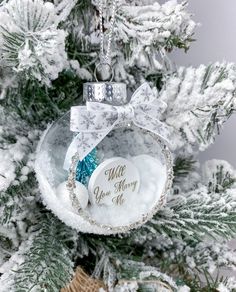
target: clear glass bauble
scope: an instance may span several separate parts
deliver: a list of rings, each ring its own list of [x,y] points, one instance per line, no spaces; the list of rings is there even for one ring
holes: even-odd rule
[[[102,205],[88,203],[87,207],[82,210],[78,210],[68,206],[58,193],[58,186],[68,181],[69,172],[63,169],[63,165],[67,150],[74,136],[70,129],[70,113],[68,112],[47,129],[39,144],[36,159],[36,173],[43,200],[47,207],[51,209],[64,223],[82,232],[101,234],[109,234],[123,232],[139,227],[152,217],[164,203],[172,182],[172,167],[171,154],[163,141],[156,135],[151,132],[142,129],[132,124],[122,124],[112,130],[96,147],[97,158],[99,165],[105,161],[114,157],[122,157],[132,162],[138,170],[140,177],[140,184],[138,193],[134,196],[127,197],[122,205]],[[68,195],[67,190],[65,190],[65,196],[69,196]]]

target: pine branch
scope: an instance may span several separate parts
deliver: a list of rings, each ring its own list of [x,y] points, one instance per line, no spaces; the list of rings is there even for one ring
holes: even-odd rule
[[[119,257],[118,252],[114,254],[106,252],[102,247],[99,252],[99,249],[97,249],[98,260],[93,273],[93,277],[98,278],[102,278],[104,282],[107,286],[110,291],[114,291],[118,292],[125,291],[122,289],[127,289],[127,291],[146,291],[146,289],[151,289],[156,290],[163,288],[170,288],[174,290],[172,291],[177,291],[177,286],[175,282],[172,278],[161,272],[156,268],[152,266],[146,265],[142,262],[137,261]]]
[[[182,240],[175,237],[170,238],[156,234],[152,237],[148,236],[146,241],[141,235],[134,240],[132,232],[130,235],[118,236],[113,237],[89,236],[85,235],[83,236],[92,254],[99,259],[93,274],[99,278],[103,277],[103,280],[112,287],[120,279],[123,285],[117,284],[117,289],[128,287],[132,284],[138,289],[147,288],[140,283],[138,275],[141,270],[144,272],[156,271],[160,272],[161,277],[167,273],[178,278],[177,285],[180,286],[186,285],[191,287],[191,291],[209,291],[217,286],[226,285],[227,279],[210,277],[215,271],[219,271],[221,267],[236,268],[236,253],[227,246],[226,241],[220,242],[205,240],[207,241],[195,241],[190,238]],[[86,263],[94,262],[93,258],[86,258]],[[235,281],[230,284],[234,285]],[[134,284],[136,280],[136,287]]]
[[[232,282],[230,283],[228,282],[228,278],[223,276],[222,275],[221,277],[219,272],[216,276],[211,276],[213,275],[207,272],[208,271],[203,270],[201,274],[202,274],[202,278],[201,278],[197,275],[193,276],[195,277],[191,277],[187,274],[186,274],[184,279],[179,282],[185,281],[184,282],[189,288],[191,292],[200,292],[198,291],[205,292],[214,292],[219,291],[220,287],[225,288],[223,289],[227,292],[231,292],[234,290],[226,290],[230,287],[232,287]]]
[[[7,286],[10,282],[10,287],[16,292],[31,291],[32,289],[36,291],[43,291],[54,292],[58,291],[69,282],[73,273],[73,264],[72,260],[76,245],[76,241],[75,232],[66,226],[53,216],[49,214],[45,214],[39,218],[38,224],[33,229],[29,238],[23,248],[19,250],[16,259],[21,258],[20,262],[15,263],[12,272],[6,273],[3,276],[0,282],[3,289],[2,291],[9,291]]]
[[[235,101],[235,73],[236,69],[234,64],[221,63],[217,63],[207,66],[202,65],[195,69],[191,67],[187,68],[180,67],[175,75],[168,77],[159,97],[168,104],[166,115],[166,123],[173,127],[173,142],[179,148],[184,147],[185,152],[191,153],[197,147],[202,150],[208,147],[214,140],[215,135],[218,134],[222,125],[231,115],[235,110],[236,106]],[[185,147],[188,143],[188,148]]]
[[[206,239],[201,241],[192,240],[190,237],[188,240],[184,239],[173,238],[169,241],[167,237],[162,236],[152,239],[147,249],[142,252],[146,255],[143,259],[146,262],[157,267],[161,270],[166,273],[174,274],[180,278],[185,279],[190,278],[194,279],[195,275],[204,276],[205,273],[215,274],[223,268],[229,270],[235,270],[236,266],[236,251],[229,247],[226,240],[218,241]]]
[[[160,6],[157,2],[153,5],[146,5],[142,1],[138,2],[130,1],[127,6],[127,1],[121,0],[117,12],[114,33],[114,37],[115,41],[114,46],[114,67],[115,79],[118,81],[129,81],[134,86],[134,79],[140,81],[143,75],[147,76],[164,70],[165,55],[164,52],[169,51],[176,47],[187,50],[190,45],[196,24],[192,19],[186,8],[186,2],[179,3],[170,1]],[[64,27],[69,31],[69,36],[67,46],[70,58],[76,59],[82,67],[89,68],[91,73],[94,68],[94,63],[97,62],[99,55],[99,48],[96,36],[99,34],[99,26],[98,7],[91,5],[86,1],[77,3]],[[111,16],[111,9],[107,9],[105,14],[104,23],[104,27],[107,27]],[[108,1],[107,7],[110,7],[112,1]],[[71,23],[77,23],[77,26],[71,26]],[[90,19],[95,20],[91,26]],[[105,36],[109,31],[105,30]],[[159,50],[163,51],[158,55]]]
[[[196,24],[190,17],[190,15],[186,10],[186,2],[179,3],[170,1],[161,5],[149,5],[135,6],[131,7],[126,5],[122,6],[119,10],[117,18],[117,30],[116,37],[119,42],[128,45],[127,53],[124,59],[129,59],[129,65],[133,66],[140,63],[137,62],[138,58],[142,58],[141,62],[146,61],[145,67],[155,67],[154,63],[154,56],[156,49],[164,48],[170,52],[174,47],[183,48],[187,50],[189,47]],[[148,54],[144,53],[148,49]],[[171,26],[170,22],[175,23]]]
[[[221,160],[211,160],[206,162],[203,166],[203,178],[206,183],[208,187],[208,192],[223,193],[229,189],[234,189],[236,184],[235,170],[232,167],[228,162]]]
[[[174,182],[180,182],[182,178],[187,176],[188,174],[194,170],[194,166],[195,162],[193,159],[193,157],[177,157],[174,162],[174,168],[173,166],[174,176]]]
[[[171,199],[163,210],[159,212],[150,222],[146,227],[152,232],[157,232],[161,234],[166,234],[171,237],[176,236],[190,236],[196,238],[200,238],[206,235],[210,237],[218,237],[232,238],[236,232],[236,209],[235,202],[230,193],[226,193],[218,195],[214,193],[208,194],[206,188],[201,188],[199,189],[188,193],[183,196],[177,196]]]
[[[202,173],[202,178],[199,178],[199,186],[195,189],[180,195],[173,195],[162,210],[157,213],[155,217],[142,228],[141,236],[145,234],[145,237],[150,238],[158,233],[171,238],[179,237],[188,241],[190,238],[200,242],[206,236],[212,238],[233,238],[236,232],[236,213],[235,190],[236,186],[235,181],[235,172],[229,164],[224,161],[216,160],[205,162]]]
[[[4,4],[4,13],[1,18],[0,35],[2,46],[0,53],[4,66],[10,67],[14,73],[21,75],[30,80],[35,79],[49,86],[51,81],[56,79],[58,75],[67,65],[67,56],[65,50],[65,40],[66,34],[64,30],[57,29],[58,23],[67,16],[66,9],[70,11],[73,5],[64,9],[60,9],[60,17],[57,16],[57,12],[55,7],[52,3],[41,0],[24,0],[20,1],[14,0],[10,0]]]
[[[235,277],[228,277],[230,278],[221,279],[221,280],[218,284],[217,288],[219,291],[234,292],[236,291],[236,282]]]
[[[28,175],[28,181],[15,186],[15,185],[10,186],[5,192],[1,192],[0,202],[0,206],[1,214],[0,224],[5,226],[11,223],[17,224],[17,222],[31,217],[31,213],[35,207],[36,201],[35,195],[37,183],[35,177],[33,173]]]
[[[0,148],[0,158],[1,162],[0,171],[0,210],[1,214],[0,225],[17,224],[18,219],[19,221],[25,218],[29,218],[35,203],[35,191],[37,184],[33,172],[33,153],[35,150],[38,139],[39,132],[34,130],[24,121],[22,121],[16,113],[7,110],[0,107],[0,121],[1,125]]]
[[[0,222],[0,259],[1,265],[11,257],[17,250],[22,241],[26,240],[26,230],[34,223],[34,215],[36,207],[36,202],[37,196],[35,191],[37,188],[37,184],[33,172],[33,153],[35,149],[38,138],[39,132],[32,129],[13,112],[7,110],[0,107],[0,122],[1,126],[0,145],[0,158],[1,162],[0,169],[0,211],[1,215]]]
[[[72,105],[81,101],[82,95],[82,80],[77,76],[73,70],[67,70],[60,73],[58,79],[52,82],[52,86],[49,88],[42,86],[38,81],[28,81],[20,80],[17,87],[9,88],[5,99],[0,103],[9,111],[14,112],[26,123],[32,126],[44,128],[48,122],[51,122],[59,117],[68,110],[69,110]]]
[[[59,3],[56,1],[52,1],[55,2],[56,2],[56,12],[58,15],[59,21],[62,22],[66,20],[75,6],[77,2],[77,0],[61,0],[63,1],[59,1]]]

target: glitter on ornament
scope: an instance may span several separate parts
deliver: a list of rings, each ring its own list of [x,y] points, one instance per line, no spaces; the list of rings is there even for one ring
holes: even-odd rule
[[[97,151],[95,147],[82,161],[79,161],[79,162],[76,169],[76,180],[87,186],[89,178],[97,167],[98,166]]]

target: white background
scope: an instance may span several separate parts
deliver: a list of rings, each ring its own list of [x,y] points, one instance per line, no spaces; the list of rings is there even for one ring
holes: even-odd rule
[[[194,14],[193,18],[196,22],[200,22],[201,26],[196,29],[196,35],[195,33],[196,42],[192,43],[190,50],[186,54],[181,50],[177,50],[171,55],[171,59],[174,60],[177,65],[190,65],[197,66],[202,63],[207,64],[211,62],[224,60],[236,63],[236,0],[189,0],[189,10]],[[216,138],[216,142],[207,150],[200,155],[201,160],[205,160],[214,158],[227,160],[236,168],[236,157],[235,153],[236,143],[235,133],[236,117],[235,113],[225,124],[225,125],[221,132],[221,135]],[[165,0],[161,0],[160,3],[166,2]]]

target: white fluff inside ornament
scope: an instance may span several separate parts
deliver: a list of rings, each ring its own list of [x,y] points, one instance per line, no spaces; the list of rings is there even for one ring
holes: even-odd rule
[[[152,211],[158,203],[163,191],[165,197],[165,186],[169,169],[162,147],[156,136],[133,125],[118,127],[109,133],[97,146],[97,157],[99,165],[108,159],[116,157],[121,157],[132,162],[137,169],[140,176],[140,187],[138,193],[134,196],[129,196],[123,205],[119,206],[93,206],[87,202],[87,189],[83,186],[86,196],[83,212],[78,212],[76,209],[73,209],[66,186],[66,182],[68,178],[68,172],[64,170],[63,166],[67,150],[73,138],[73,134],[70,130],[69,125],[70,114],[68,113],[47,129],[38,146],[35,169],[41,192],[43,201],[64,223],[81,232],[100,234],[112,234],[123,231],[118,231],[112,228],[107,228],[102,225],[119,226],[131,228],[133,223],[143,224],[142,217],[145,215],[151,214],[145,218],[149,220],[156,210]],[[87,215],[98,224],[92,224],[83,214]],[[80,191],[78,200],[82,201]],[[78,187],[74,190],[77,192]]]
[[[72,206],[72,202],[69,195],[69,192],[66,185],[67,183],[67,181],[65,181],[59,185],[56,190],[57,196],[61,203],[69,210],[73,212],[76,212],[75,208]],[[82,209],[84,209],[87,207],[88,203],[88,192],[85,186],[79,182],[76,181],[75,183],[76,187],[75,186],[74,192],[80,204]]]

